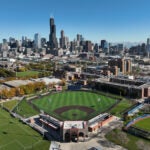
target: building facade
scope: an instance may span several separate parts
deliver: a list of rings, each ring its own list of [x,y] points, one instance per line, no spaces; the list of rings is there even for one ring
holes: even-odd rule
[[[116,59],[111,59],[108,63],[108,65],[112,67],[113,66],[118,66],[116,67],[120,68],[120,72],[122,72],[122,74],[126,74],[131,73],[132,69],[132,64],[131,59],[118,58]]]

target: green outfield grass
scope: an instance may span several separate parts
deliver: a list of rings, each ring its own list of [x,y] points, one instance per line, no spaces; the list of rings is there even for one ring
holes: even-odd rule
[[[43,140],[42,136],[37,132],[28,126],[24,124],[23,124],[16,119],[10,116],[10,114],[0,108],[0,150],[48,150],[50,145],[50,142],[46,140]]]
[[[39,114],[39,112],[34,109],[33,108],[28,102],[27,104],[27,101],[25,99],[23,100],[19,103],[17,107],[14,107],[16,108],[12,111],[15,112],[20,115],[27,118],[28,117],[33,116]]]
[[[131,101],[124,99],[122,100],[112,109],[111,109],[110,113],[120,117],[122,112],[125,111],[125,110],[133,105],[131,102]]]
[[[37,75],[40,73],[37,71],[25,71],[23,72],[17,72],[16,75],[18,77],[25,77]]]
[[[9,110],[11,110],[17,105],[18,101],[19,100],[10,100],[12,101],[3,102],[3,107],[4,107]]]
[[[134,124],[135,127],[148,131],[150,131],[150,118],[146,118],[144,119],[139,121]]]
[[[43,110],[49,114],[54,115],[56,115],[56,113],[54,113],[55,109],[60,108],[66,106],[72,106],[74,105],[90,107],[96,111],[92,114],[86,114],[85,116],[85,112],[80,110],[75,110],[77,109],[70,111],[66,111],[63,113],[59,115],[59,119],[65,120],[67,119],[69,120],[84,119],[88,117],[92,117],[97,114],[103,112],[107,109],[111,107],[112,105],[116,103],[116,100],[102,95],[90,92],[78,91],[72,91],[68,92],[65,92],[61,93],[53,94],[46,96],[40,98],[36,100],[34,100],[31,102],[39,108],[39,109]],[[73,115],[74,113],[78,115],[74,116]]]

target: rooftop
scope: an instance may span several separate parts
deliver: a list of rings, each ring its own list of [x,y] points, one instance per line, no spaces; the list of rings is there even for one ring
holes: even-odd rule
[[[14,80],[10,81],[4,82],[4,84],[10,87],[18,87],[24,85],[26,85],[33,82],[34,81],[28,80]]]
[[[65,121],[64,124],[64,129],[69,129],[74,128],[83,129],[84,128],[84,124],[86,124],[86,122],[82,121]]]
[[[46,86],[47,85],[51,83],[57,83],[61,82],[61,80],[53,77],[52,78],[48,77],[42,77],[44,78],[33,79],[31,80],[41,82],[45,82]]]

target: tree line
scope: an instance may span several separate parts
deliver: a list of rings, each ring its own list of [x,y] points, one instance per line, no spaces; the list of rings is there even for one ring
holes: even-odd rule
[[[11,98],[17,96],[21,96],[29,94],[36,93],[36,92],[41,90],[45,88],[46,86],[44,82],[35,82],[33,83],[28,83],[27,85],[23,85],[19,87],[13,88],[9,88],[11,89],[6,88],[1,90],[0,93],[2,99],[6,99]]]
[[[50,82],[47,86],[45,83],[46,82],[41,81],[43,82],[36,82],[28,83],[27,85],[23,85],[19,87],[13,88],[7,89],[9,88],[2,89],[0,92],[1,99],[7,99],[17,96],[21,96],[25,95],[32,94],[36,93],[40,91],[52,89],[54,88],[56,84],[55,82],[51,83]],[[63,80],[58,84],[61,86],[65,86],[65,82],[66,84],[65,80]]]

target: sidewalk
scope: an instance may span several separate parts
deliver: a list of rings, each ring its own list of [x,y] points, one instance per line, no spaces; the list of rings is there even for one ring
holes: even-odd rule
[[[60,150],[60,145],[55,142],[56,141],[51,141],[50,147],[49,150]]]

